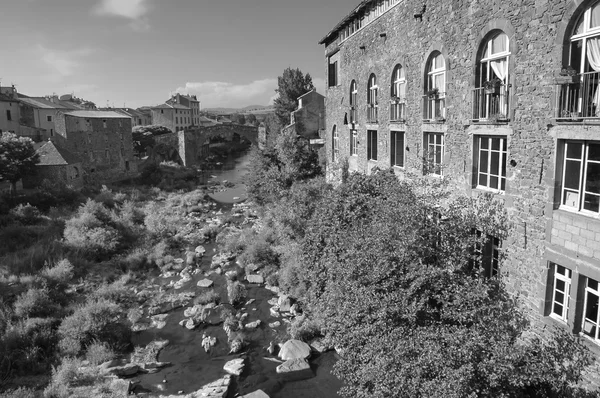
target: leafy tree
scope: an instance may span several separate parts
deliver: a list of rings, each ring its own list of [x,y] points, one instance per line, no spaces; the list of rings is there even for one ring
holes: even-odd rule
[[[500,280],[483,278],[471,261],[471,249],[478,239],[472,232],[474,227],[505,238],[508,230],[506,213],[491,197],[471,198],[453,197],[443,185],[432,186],[425,180],[400,182],[390,171],[368,176],[354,174],[322,200],[309,223],[303,245],[304,267],[299,284],[306,286],[306,295],[303,299],[322,329],[342,355],[334,372],[346,382],[341,395],[351,397],[578,397],[588,395],[572,386],[581,379],[582,371],[591,359],[584,346],[567,333],[556,331],[545,341],[528,332],[528,323],[516,300],[509,295]]]
[[[132,131],[134,135],[139,134],[137,135],[142,134],[149,133],[152,135],[159,135],[172,133],[172,131],[166,127],[159,125],[148,125],[146,126],[137,126],[132,129]]]
[[[246,119],[244,115],[243,114],[239,114],[235,113],[237,114],[233,114],[231,118],[234,123],[242,125],[246,124]]]
[[[12,193],[16,191],[16,185],[17,181],[24,177],[35,173],[35,166],[39,161],[39,156],[36,152],[31,139],[26,137],[20,137],[12,133],[7,132],[3,132],[0,138],[0,180],[10,181]]]
[[[280,95],[274,100],[275,113],[279,121],[282,126],[289,124],[290,118],[290,113],[297,108],[297,98],[301,96],[314,88],[311,76],[307,73],[305,76],[299,69],[293,69],[289,67],[284,70],[283,75],[278,77],[278,87],[275,91]]]
[[[251,114],[246,115],[246,123],[253,125],[258,125],[258,121],[257,120],[256,115],[249,113]]]

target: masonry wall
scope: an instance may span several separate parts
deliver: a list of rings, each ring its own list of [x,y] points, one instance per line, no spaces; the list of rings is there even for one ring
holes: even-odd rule
[[[46,165],[37,167],[36,175],[27,177],[23,179],[23,184],[24,188],[36,188],[40,186],[44,180],[48,180],[51,182],[60,182],[77,189],[82,188],[84,181],[82,164],[78,163],[67,165],[56,165],[52,166]]]
[[[569,35],[567,27],[579,11],[593,3],[578,1],[540,0],[505,1],[485,0],[427,2],[422,20],[413,16],[422,9],[422,1],[406,0],[391,9],[375,21],[341,43],[336,39],[326,44],[324,62],[327,73],[327,57],[338,52],[340,61],[337,86],[328,88],[326,98],[326,124],[327,172],[330,179],[339,178],[342,163],[347,158],[351,169],[368,173],[375,167],[390,168],[390,131],[405,132],[405,168],[393,168],[400,177],[408,170],[423,173],[424,132],[443,132],[445,141],[444,174],[452,179],[466,195],[478,195],[481,191],[474,185],[474,143],[477,136],[506,136],[508,141],[507,191],[495,195],[506,204],[514,228],[508,240],[502,243],[506,257],[501,273],[510,290],[522,300],[536,325],[551,325],[577,331],[574,320],[565,325],[548,319],[548,297],[551,261],[573,264],[585,264],[586,269],[600,270],[600,251],[599,219],[559,211],[556,198],[557,148],[573,126],[559,124],[554,118],[555,92],[554,80],[563,66],[564,40]],[[508,123],[473,123],[473,96],[477,55],[485,37],[496,30],[503,30],[510,38],[510,110]],[[433,51],[440,51],[446,59],[446,119],[436,123],[424,123],[422,106],[427,59]],[[389,122],[390,94],[393,68],[398,64],[403,66],[407,81],[405,123]],[[354,78],[358,86],[358,155],[350,156],[350,126],[344,124],[349,115],[350,83]],[[376,75],[379,88],[378,124],[366,124],[367,80],[371,72]],[[378,161],[367,161],[367,129],[378,131]],[[333,162],[332,143],[334,125],[339,135],[339,154]],[[585,126],[588,136],[600,140],[600,126]]]
[[[10,102],[0,101],[0,131],[9,131],[18,134],[19,132],[20,109],[18,101]],[[11,120],[8,120],[7,115],[7,111],[10,111]]]
[[[173,109],[152,109],[152,125],[158,125],[163,126],[170,129],[172,132],[176,132],[175,121],[175,115]]]

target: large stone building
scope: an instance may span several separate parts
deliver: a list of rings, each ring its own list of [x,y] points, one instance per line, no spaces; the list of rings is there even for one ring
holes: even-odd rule
[[[464,1],[364,0],[324,37],[327,76],[326,111],[326,141],[329,177],[336,179],[346,158],[351,170],[369,173],[374,167],[391,168],[400,176],[409,170],[437,177],[448,176],[469,196],[489,192],[504,202],[515,228],[504,243],[491,235],[484,250],[488,259],[486,270],[490,276],[498,273],[506,280],[508,288],[524,301],[537,325],[554,325],[581,335],[584,342],[600,355],[600,4],[595,0],[526,0],[520,1],[472,0]],[[500,251],[506,253],[506,260],[497,268]]]
[[[20,132],[20,116],[19,101],[17,92],[14,87],[0,87],[0,131],[8,131],[17,134]]]
[[[132,121],[130,117],[111,111],[94,111],[81,110],[66,112],[58,112],[55,119],[56,131],[53,139],[58,146],[66,149],[81,159],[84,177],[90,180],[104,181],[113,180],[132,175],[137,171],[136,164],[133,160]]]
[[[184,130],[193,126],[192,117],[192,111],[189,107],[175,103],[172,104],[166,103],[153,107],[152,108],[152,124],[163,126],[169,129],[173,132],[176,132]]]
[[[200,109],[201,110],[200,102],[195,95],[185,95],[178,93],[170,97],[172,98],[165,102],[168,104],[177,104],[182,105],[190,109],[190,117],[192,126],[199,126]]]

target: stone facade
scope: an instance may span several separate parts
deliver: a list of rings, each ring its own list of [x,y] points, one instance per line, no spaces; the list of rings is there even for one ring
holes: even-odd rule
[[[501,246],[505,256],[500,272],[510,290],[522,300],[535,324],[561,327],[583,335],[582,340],[600,354],[600,339],[591,337],[593,325],[583,319],[586,299],[593,301],[586,291],[589,282],[600,281],[600,214],[596,211],[586,212],[564,206],[561,200],[565,144],[579,140],[591,145],[600,143],[600,118],[582,110],[569,120],[556,118],[567,89],[573,95],[584,95],[573,86],[556,84],[561,70],[569,65],[570,42],[578,19],[595,2],[576,0],[524,0],[516,3],[485,0],[427,2],[390,0],[391,7],[372,11],[376,16],[364,19],[360,28],[346,27],[361,18],[376,1],[364,1],[323,39],[328,77],[326,99],[326,125],[327,171],[329,178],[336,179],[346,158],[351,170],[369,173],[373,167],[389,168],[401,158],[400,165],[392,167],[400,177],[408,170],[422,172],[430,140],[443,140],[440,174],[450,177],[467,196],[490,191],[504,202],[514,227],[510,236]],[[489,187],[492,175],[484,175],[487,182],[481,186],[481,155],[487,143],[506,145],[505,187]],[[486,59],[486,46],[504,33],[509,45],[504,50],[507,74],[490,92],[485,88],[483,73],[494,76],[500,64],[493,65],[494,74],[482,71],[492,63]],[[562,319],[554,314],[556,264],[568,268],[570,289]],[[445,60],[445,84],[432,83],[439,54]],[[368,110],[370,78],[373,74],[376,78],[377,100]],[[356,81],[356,94],[351,93],[351,82]],[[396,74],[395,66],[401,66],[403,75]],[[399,82],[404,85],[399,91],[394,85]],[[579,75],[581,85],[587,77]]]
[[[73,111],[68,113],[58,113],[55,121],[56,133],[53,139],[59,145],[64,147],[81,159],[85,180],[97,182],[116,180],[137,174],[137,167],[134,161],[132,135],[131,118],[114,112],[94,111]]]
[[[325,122],[325,97],[313,90],[298,98],[298,108],[291,113],[290,124],[287,128],[293,126],[297,134],[307,138],[320,138],[319,132],[324,128]]]

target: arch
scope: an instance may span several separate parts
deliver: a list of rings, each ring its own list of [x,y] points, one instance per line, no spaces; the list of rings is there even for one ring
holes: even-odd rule
[[[390,121],[400,121],[404,120],[404,114],[406,95],[406,87],[407,83],[405,75],[405,70],[401,64],[396,64],[392,71],[390,90]]]
[[[443,121],[446,117],[446,96],[447,92],[446,85],[448,78],[447,74],[448,66],[446,58],[442,52],[438,50],[433,50],[429,55],[425,63],[423,79],[423,119],[430,121]]]
[[[349,98],[350,106],[350,118],[349,122],[352,124],[357,123],[358,109],[358,92],[356,80],[352,80],[350,84],[350,94]]]
[[[441,53],[444,58],[446,66],[446,77],[447,81],[450,81],[449,70],[450,72],[450,65],[451,61],[447,50],[443,43],[439,42],[433,42],[430,46],[426,52],[427,56],[423,61],[421,65],[421,77],[422,75],[425,83],[426,72],[428,64],[430,60],[431,55],[435,52]]]
[[[565,12],[562,19],[559,23],[557,29],[557,33],[555,42],[560,53],[560,57],[562,66],[565,67],[569,64],[569,55],[570,39],[576,27],[577,23],[586,10],[595,4],[599,0],[570,0],[565,8]]]
[[[378,88],[376,75],[373,73],[371,73],[368,78],[367,91],[367,123],[378,123]]]

